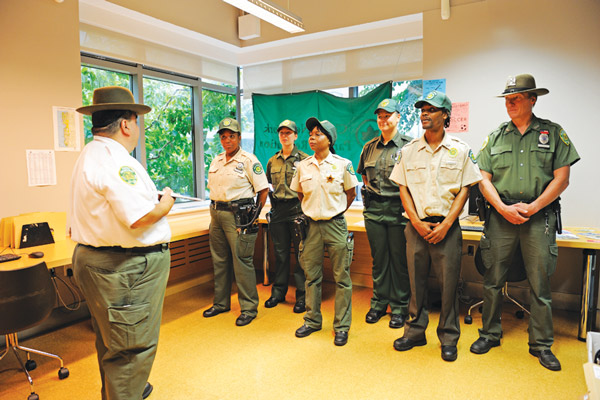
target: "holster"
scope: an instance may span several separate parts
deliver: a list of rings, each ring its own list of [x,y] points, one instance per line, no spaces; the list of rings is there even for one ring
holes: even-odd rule
[[[364,183],[360,190],[361,191],[361,195],[363,202],[364,207],[367,208],[370,206],[370,195],[366,185]]]
[[[561,214],[560,197],[554,201],[554,202],[549,205],[550,209],[555,213],[556,217],[556,230],[558,234],[562,234],[562,221]]]
[[[476,198],[476,200],[477,210],[480,221],[486,222],[489,219],[491,211],[491,207],[490,205],[482,194],[478,194]]]
[[[293,220],[295,235],[298,241],[302,241],[306,238],[309,226],[309,217],[303,214],[300,214]]]
[[[257,233],[259,229],[257,221],[260,210],[260,206],[256,204],[252,201],[253,202],[239,203],[232,203],[232,213],[233,211],[236,227],[241,230],[239,231],[244,234],[253,233]]]

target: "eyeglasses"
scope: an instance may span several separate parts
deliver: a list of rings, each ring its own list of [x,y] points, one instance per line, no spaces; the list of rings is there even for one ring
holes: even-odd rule
[[[443,109],[432,107],[428,107],[430,108],[421,108],[421,112],[422,114],[425,113],[430,114],[435,113],[442,110]]]

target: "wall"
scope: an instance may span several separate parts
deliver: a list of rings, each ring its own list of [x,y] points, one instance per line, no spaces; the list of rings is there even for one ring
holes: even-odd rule
[[[528,72],[535,76],[538,87],[547,87],[551,93],[539,98],[534,111],[539,117],[551,119],[563,126],[580,154],[581,160],[572,167],[570,186],[562,196],[563,225],[600,227],[600,210],[595,206],[594,195],[600,169],[600,159],[595,151],[600,147],[600,136],[591,124],[600,84],[598,69],[600,61],[600,27],[598,20],[600,13],[600,2],[595,0],[581,0],[577,2],[554,0],[487,0],[483,2],[452,7],[450,20],[442,21],[437,11],[424,13],[424,56],[423,67],[425,79],[446,78],[448,95],[455,102],[470,101],[470,132],[458,135],[470,144],[475,152],[479,149],[486,135],[508,118],[502,99],[494,97],[502,92],[508,75]],[[565,300],[564,308],[571,308],[581,292],[582,255],[580,250],[560,249],[558,269],[552,278],[553,298]],[[463,257],[463,276],[478,278],[473,266],[472,257]]]
[[[61,5],[51,0],[1,0],[0,5],[0,41],[1,45],[0,80],[0,118],[2,125],[0,136],[0,182],[3,187],[0,202],[0,218],[33,211],[67,211],[71,172],[79,152],[56,152],[57,185],[45,187],[28,187],[25,149],[54,149],[52,106],[77,107],[81,105],[81,93],[78,16],[78,2],[74,0],[65,0]]]

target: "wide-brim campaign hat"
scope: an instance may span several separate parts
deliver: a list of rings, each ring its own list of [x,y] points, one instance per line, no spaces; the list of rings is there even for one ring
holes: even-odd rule
[[[509,76],[506,83],[505,90],[501,94],[495,97],[503,97],[514,94],[521,93],[535,93],[539,96],[541,96],[549,93],[549,90],[545,88],[537,88],[535,80],[533,76],[529,74],[521,74],[514,76]]]
[[[310,117],[306,122],[306,126],[309,132],[310,133],[314,128],[318,126],[322,132],[328,136],[332,146],[335,144],[337,137],[337,132],[335,127],[332,123],[327,120],[320,121],[315,117]]]
[[[125,110],[132,111],[139,115],[145,114],[151,111],[151,107],[141,104],[135,103],[133,95],[129,89],[116,86],[111,86],[95,89],[93,95],[93,100],[92,105],[77,108],[77,111],[86,115],[91,115],[95,112],[109,110]]]

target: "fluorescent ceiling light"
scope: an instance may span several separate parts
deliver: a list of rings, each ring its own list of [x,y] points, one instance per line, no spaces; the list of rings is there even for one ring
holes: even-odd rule
[[[291,33],[304,32],[303,24],[301,18],[293,14],[289,11],[278,6],[266,0],[223,0],[223,1],[232,5],[263,20]]]

